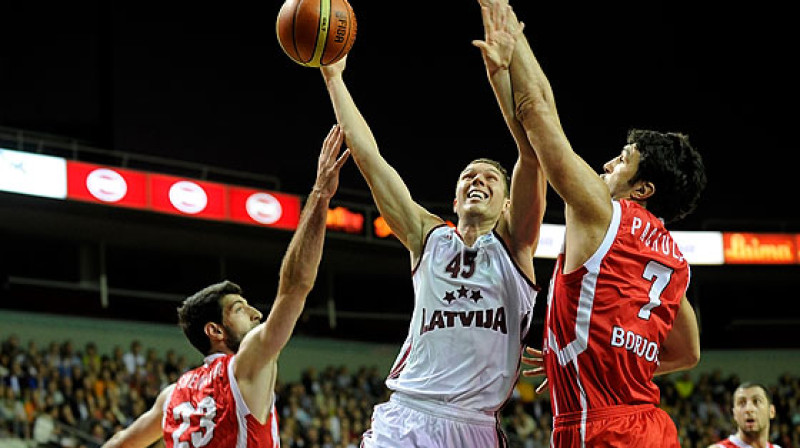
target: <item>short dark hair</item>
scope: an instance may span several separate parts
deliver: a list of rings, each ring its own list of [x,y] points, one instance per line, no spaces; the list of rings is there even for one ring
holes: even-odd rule
[[[647,200],[647,209],[668,223],[680,220],[695,210],[701,194],[705,188],[707,181],[702,157],[690,143],[687,135],[672,132],[664,133],[648,130],[633,129],[628,132],[627,143],[635,145],[641,155],[638,170],[631,183],[641,180],[652,182],[656,188],[655,194]]]
[[[504,166],[500,162],[487,158],[478,158],[470,162],[467,166],[472,165],[478,163],[483,163],[488,164],[494,167],[501,173],[503,181],[505,188],[505,194],[507,198],[510,194],[510,177],[508,172]]]
[[[231,294],[243,294],[240,286],[228,280],[208,286],[185,299],[182,304],[177,310],[179,325],[191,344],[200,351],[203,355],[207,355],[211,347],[210,341],[205,333],[204,326],[209,322],[222,323],[223,313],[221,301],[224,296]]]
[[[737,390],[743,389],[758,388],[763,390],[767,399],[769,405],[773,403],[773,402],[770,390],[762,383],[754,382],[744,382],[738,385],[734,391],[734,395]]]

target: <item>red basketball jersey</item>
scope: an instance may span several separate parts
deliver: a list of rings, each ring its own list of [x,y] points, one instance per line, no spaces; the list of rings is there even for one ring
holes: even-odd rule
[[[274,404],[265,424],[260,423],[250,412],[244,401],[233,373],[233,362],[235,355],[216,354],[206,357],[204,365],[181,375],[165,404],[162,424],[166,448],[278,448],[280,444],[277,419]]]
[[[714,446],[718,446],[726,448],[752,448],[752,446],[741,439],[735,435],[731,435],[730,437],[724,440],[717,442]],[[780,446],[768,442],[765,446],[767,448],[780,448]]]
[[[551,281],[543,348],[554,416],[577,413],[585,415],[592,410],[621,405],[659,404],[660,392],[652,380],[659,361],[659,351],[670,330],[689,281],[689,267],[681,252],[661,221],[638,204],[625,200],[613,201],[613,216],[606,235],[599,248],[584,265],[569,273],[563,273],[564,254],[559,255]]]

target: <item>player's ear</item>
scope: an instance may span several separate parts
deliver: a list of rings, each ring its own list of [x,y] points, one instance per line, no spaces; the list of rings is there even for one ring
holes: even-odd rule
[[[207,336],[212,340],[222,340],[224,336],[224,332],[222,328],[218,323],[212,322],[207,322],[204,327],[204,331]]]
[[[631,193],[631,198],[642,201],[646,201],[646,200],[654,195],[656,191],[656,187],[652,182],[643,180],[636,181],[636,183]]]
[[[459,199],[455,198],[453,200],[453,212],[456,213],[457,211],[458,200]]]
[[[769,418],[770,420],[774,419],[774,418],[776,414],[776,409],[774,405],[775,404],[770,404],[769,413]]]

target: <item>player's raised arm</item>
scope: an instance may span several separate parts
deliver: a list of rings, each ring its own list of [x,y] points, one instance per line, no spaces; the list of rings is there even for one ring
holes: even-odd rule
[[[243,340],[235,364],[235,374],[243,395],[250,409],[256,416],[263,415],[272,404],[272,387],[276,373],[275,362],[280,352],[288,341],[305,304],[306,297],[314,285],[322,253],[329,203],[337,188],[340,169],[350,154],[347,150],[338,156],[343,140],[343,132],[335,125],[325,140],[319,158],[317,176],[313,189],[307,199],[297,228],[290,242],[282,263],[277,296],[266,321],[247,334]],[[259,392],[269,395],[267,400],[247,400]]]
[[[535,150],[549,182],[566,203],[568,213],[574,213],[579,222],[598,226],[604,230],[610,219],[611,207],[608,188],[597,173],[579,156],[573,150],[565,134],[560,122],[552,88],[548,80],[525,37],[520,29],[510,69],[517,118],[524,126],[528,139]]]
[[[477,40],[472,43],[481,50],[489,80],[506,123],[518,147],[518,158],[512,171],[510,194],[510,206],[501,220],[498,230],[509,242],[516,260],[525,271],[531,280],[535,280],[531,259],[535,250],[544,213],[547,183],[536,154],[530,144],[524,128],[515,117],[514,102],[509,69],[517,38],[523,26],[517,19],[511,7],[504,1],[487,2],[486,0],[479,0],[484,28],[484,41]]]
[[[442,222],[441,219],[431,214],[412,199],[410,192],[399,174],[384,158],[379,151],[377,143],[371,130],[355,103],[343,79],[343,74],[347,57],[335,64],[320,68],[339,124],[343,129],[346,141],[355,161],[368,184],[380,213],[398,238],[412,254],[412,263],[419,254],[425,237],[430,228]]]

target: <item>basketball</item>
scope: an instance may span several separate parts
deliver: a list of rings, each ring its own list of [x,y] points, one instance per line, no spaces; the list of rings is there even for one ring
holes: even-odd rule
[[[292,60],[301,65],[309,67],[318,67],[332,64],[343,58],[351,49],[355,40],[357,24],[354,12],[347,0],[286,0],[280,9],[276,23],[276,32],[281,48]]]

